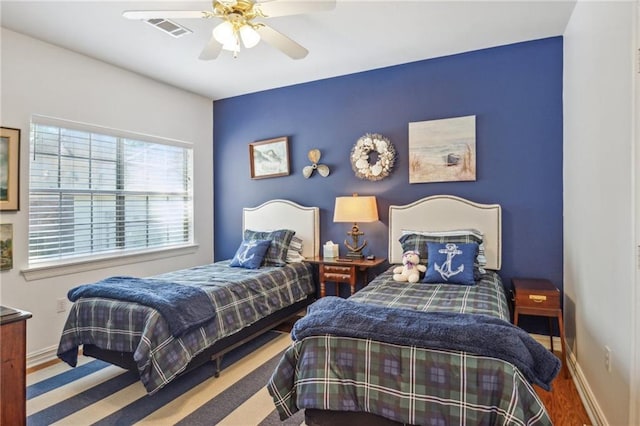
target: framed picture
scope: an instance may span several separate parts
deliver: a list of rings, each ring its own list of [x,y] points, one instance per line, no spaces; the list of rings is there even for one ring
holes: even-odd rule
[[[12,269],[13,265],[13,249],[12,245],[13,233],[13,224],[0,224],[0,270],[8,270]]]
[[[476,181],[476,136],[475,125],[476,115],[409,123],[409,183],[445,182],[456,181]]]
[[[19,162],[20,140],[20,130],[12,128],[0,127],[0,210],[5,211],[15,211],[19,210]]]
[[[272,139],[254,142],[249,144],[249,149],[251,176],[252,179],[257,179],[284,176],[289,175],[290,171],[288,141],[288,137],[281,137]]]

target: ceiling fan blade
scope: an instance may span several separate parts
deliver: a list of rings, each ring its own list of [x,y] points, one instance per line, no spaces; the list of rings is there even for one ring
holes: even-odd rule
[[[296,42],[272,28],[266,25],[262,25],[256,29],[263,40],[280,50],[293,59],[301,59],[307,56],[308,50]]]
[[[280,0],[278,1],[262,2],[258,3],[260,10],[268,17],[275,17],[286,16],[332,10],[335,8],[336,0],[295,1],[286,1]]]
[[[195,18],[205,18],[209,17],[210,12],[200,11],[189,11],[167,10],[148,10],[146,11],[124,11],[122,16],[128,19],[138,19],[142,20],[164,18],[184,19]]]
[[[222,49],[222,45],[213,37],[211,38],[202,51],[199,56],[199,60],[212,60],[217,58],[220,53]]]

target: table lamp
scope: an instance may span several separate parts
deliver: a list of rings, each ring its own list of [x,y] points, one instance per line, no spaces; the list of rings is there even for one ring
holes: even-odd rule
[[[353,194],[353,196],[348,196],[336,197],[333,222],[349,222],[353,223],[352,230],[346,234],[352,237],[352,242],[350,245],[345,239],[344,243],[348,251],[345,257],[359,259],[363,258],[362,250],[367,244],[366,239],[360,244],[359,238],[365,234],[359,230],[357,223],[368,222],[374,222],[378,220],[378,214],[376,200],[375,196],[358,196],[358,194]]]

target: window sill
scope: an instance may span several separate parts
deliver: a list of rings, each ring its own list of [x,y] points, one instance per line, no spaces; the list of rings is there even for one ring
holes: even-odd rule
[[[155,260],[183,255],[192,254],[196,252],[198,248],[198,244],[192,244],[183,246],[136,253],[114,255],[110,257],[102,257],[98,259],[87,259],[69,262],[52,264],[45,264],[26,268],[21,270],[21,272],[27,281],[33,281],[53,277],[100,269]]]

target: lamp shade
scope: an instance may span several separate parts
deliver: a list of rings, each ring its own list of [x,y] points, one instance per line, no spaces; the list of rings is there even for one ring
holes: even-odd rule
[[[352,196],[336,197],[333,222],[352,222],[350,223],[374,222],[378,220],[378,216],[377,205],[375,196],[358,196],[355,194]]]

